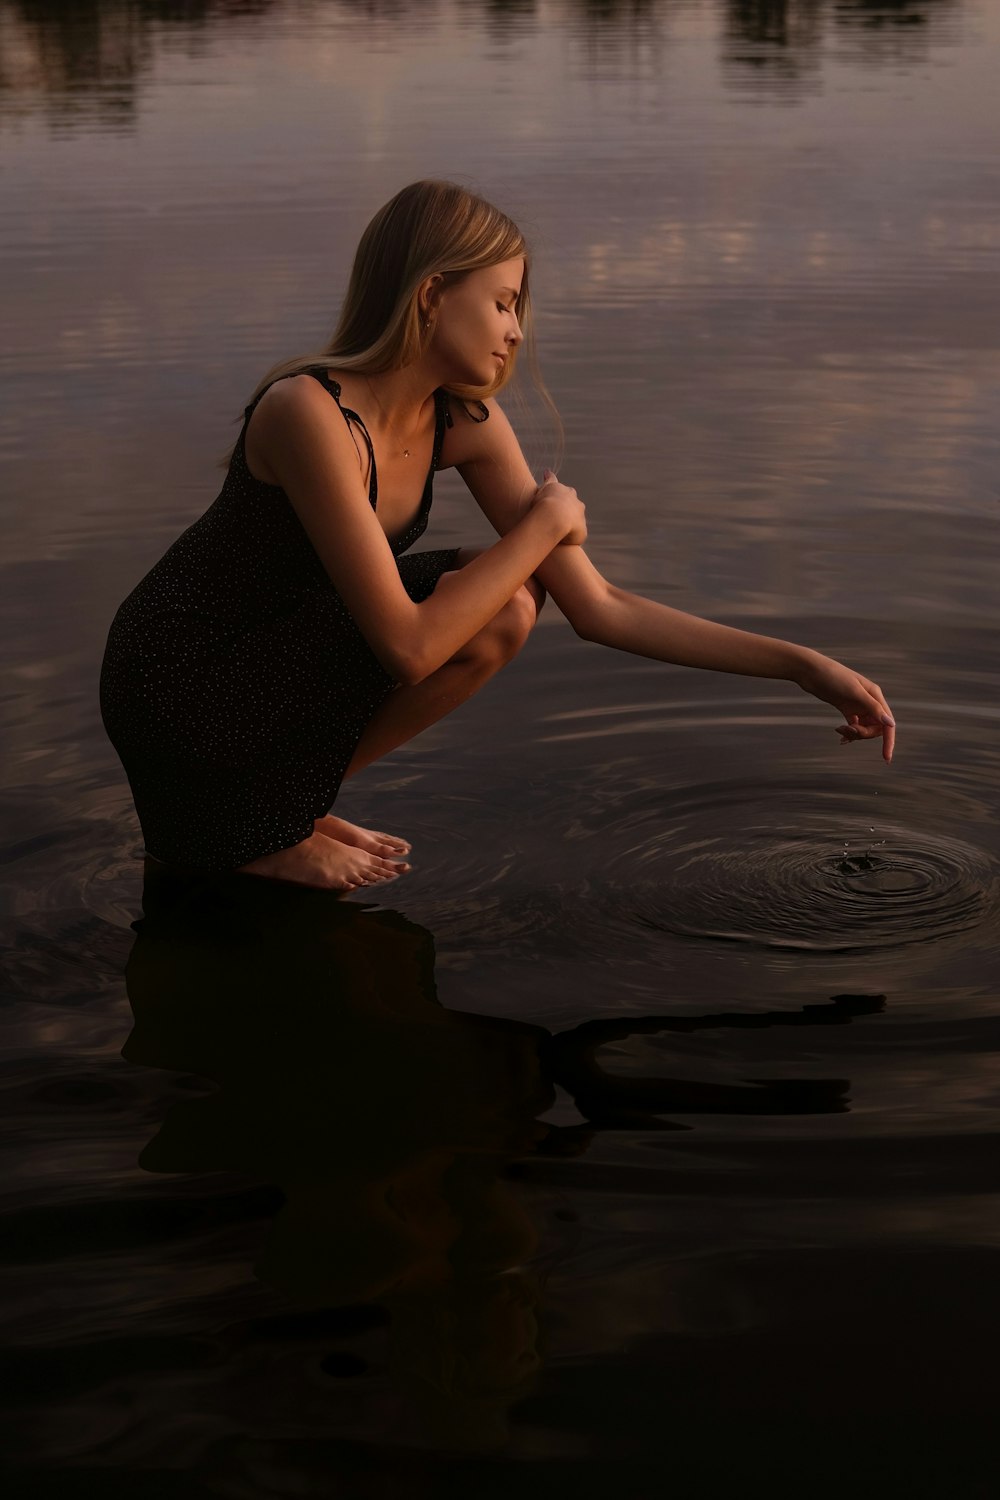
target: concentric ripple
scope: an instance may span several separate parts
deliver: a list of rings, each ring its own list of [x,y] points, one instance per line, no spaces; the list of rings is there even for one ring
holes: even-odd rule
[[[647,928],[690,936],[817,951],[868,950],[938,940],[971,930],[997,909],[999,888],[997,866],[988,853],[958,837],[929,829],[915,830],[897,822],[882,822],[859,835],[856,818],[833,806],[824,806],[821,793],[795,811],[782,802],[739,801],[717,794],[701,801],[698,817],[690,803],[683,818],[628,855],[633,872],[629,895],[632,918]],[[623,859],[621,855],[611,863],[612,880]]]

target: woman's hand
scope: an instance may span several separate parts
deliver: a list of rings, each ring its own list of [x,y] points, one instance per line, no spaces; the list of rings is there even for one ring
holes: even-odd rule
[[[546,468],[543,475],[543,484],[538,488],[532,501],[532,507],[544,506],[557,516],[559,524],[565,529],[560,544],[582,545],[587,537],[587,530],[584,504],[579,499],[575,490],[560,483],[556,475]]]
[[[835,660],[810,651],[801,672],[794,679],[803,690],[832,705],[844,716],[846,723],[837,728],[843,745],[857,740],[882,737],[882,756],[887,763],[892,759],[895,735],[895,721],[879,686]]]

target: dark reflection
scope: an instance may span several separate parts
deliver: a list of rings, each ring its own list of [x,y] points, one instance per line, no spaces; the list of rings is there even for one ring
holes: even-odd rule
[[[564,0],[563,12],[572,35],[579,42],[585,61],[586,76],[598,76],[611,72],[618,76],[642,77],[659,75],[662,70],[667,27],[671,17],[671,6],[662,0]]]
[[[377,1306],[389,1314],[390,1379],[422,1439],[488,1448],[504,1437],[507,1408],[529,1391],[542,1360],[537,1312],[548,1269],[560,1257],[557,1232],[535,1222],[516,1184],[513,1165],[535,1156],[580,1155],[599,1128],[672,1128],[663,1113],[787,1114],[845,1109],[845,1081],[762,1081],[730,1086],[663,1078],[622,1078],[604,1072],[595,1054],[605,1043],[640,1033],[731,1027],[844,1023],[881,1001],[845,998],[800,1012],[595,1020],[558,1035],[522,1021],[444,1009],[436,996],[432,935],[394,911],[361,907],[326,893],[241,876],[190,881],[148,864],[142,917],[126,974],[135,1023],[123,1054],[131,1062],[209,1079],[217,1089],[175,1102],[139,1160],[149,1172],[235,1171],[279,1188],[283,1199],[255,1263],[261,1281],[312,1306]],[[586,1123],[561,1129],[537,1119],[554,1104],[556,1082],[571,1092]],[[349,1374],[332,1354],[330,1374]]]
[[[390,1312],[390,1363],[395,1389],[404,1393],[419,1430],[441,1442],[488,1447],[501,1437],[506,1407],[527,1389],[540,1361],[535,1313],[542,1271],[530,1264],[539,1247],[537,1231],[502,1172],[507,1160],[530,1151],[546,1129],[535,1121],[554,1096],[538,1062],[545,1031],[526,1024],[445,1011],[435,997],[433,940],[426,931],[391,911],[364,909],[326,894],[252,879],[192,884],[150,870],[127,979],[136,1025],[123,1053],[130,1061],[198,1074],[218,1084],[218,1091],[175,1104],[140,1161],[153,1172],[233,1170],[278,1184],[285,1198],[255,1265],[261,1279],[296,1300],[316,1304],[379,1304]]]
[[[166,32],[183,33],[215,23],[264,17],[282,0],[0,0],[0,23],[7,45],[0,50],[0,102],[11,112],[41,98],[54,123],[67,125],[82,117],[108,128],[131,128],[135,121],[140,83],[151,71]]]
[[[725,16],[722,40],[722,73],[727,82],[741,89],[751,85],[756,92],[790,103],[821,90],[822,44],[825,33],[823,0],[747,0],[730,0]]]
[[[286,0],[0,0],[0,29],[6,45],[0,51],[0,99],[9,115],[41,103],[56,124],[69,125],[83,118],[109,129],[134,126],[140,84],[153,68],[158,47],[195,41],[208,28],[230,29],[291,11]],[[941,40],[942,25],[960,12],[959,0],[729,0],[722,13],[722,61],[733,83],[753,79],[762,87],[780,86],[783,97],[793,103],[797,88],[820,73],[824,44],[843,34],[861,59],[876,64],[918,61],[931,40]],[[622,55],[658,68],[664,32],[674,10],[668,0],[563,0],[558,19],[586,45],[588,65],[599,69]],[[380,30],[398,41],[400,31],[449,21],[449,10],[434,0],[328,0],[327,13],[370,36]],[[492,36],[515,35],[538,18],[537,0],[460,0],[460,15],[466,26],[481,23]],[[305,10],[302,26],[314,26],[318,12]]]
[[[741,42],[762,50],[745,60],[758,62],[814,47],[823,35],[823,22],[827,7],[827,0],[730,0],[725,13],[726,40],[736,43]]]
[[[345,16],[367,31],[380,25],[395,26],[406,24],[411,30],[416,22],[430,22],[438,19],[442,12],[442,0],[425,0],[420,4],[415,4],[413,0],[329,0],[329,9],[337,14]]]
[[[538,0],[457,0],[463,23],[469,27],[480,21],[491,37],[501,41],[511,41],[528,32],[532,24],[538,21]]]
[[[811,0],[729,0],[725,11],[722,42],[724,67],[730,82],[742,85],[752,78],[758,86],[794,103],[797,89],[819,78],[824,59],[823,47],[844,34],[856,44],[857,55],[874,64],[917,63],[924,57],[928,40],[942,41],[944,27],[954,19],[961,0]]]
[[[602,1069],[596,1055],[600,1047],[635,1036],[667,1033],[688,1034],[704,1030],[843,1025],[856,1017],[880,1012],[885,997],[842,995],[827,1004],[805,1006],[801,1011],[728,1012],[692,1017],[630,1017],[621,1021],[604,1019],[587,1022],[551,1038],[545,1050],[551,1078],[567,1090],[592,1127],[673,1128],[660,1118],[662,1112],[730,1114],[800,1114],[839,1112],[848,1109],[846,1080],[756,1080],[746,1085],[719,1085],[664,1078],[616,1076]]]
[[[956,6],[956,0],[838,0],[834,12],[837,23],[843,26],[860,25],[873,30],[909,29],[926,26]]]
[[[864,63],[871,67],[884,67],[891,64],[912,67],[928,59],[931,45],[948,40],[957,41],[956,30],[962,14],[961,0],[840,0],[834,11],[837,29],[836,40],[844,45],[852,62]]]
[[[571,0],[570,10],[596,27],[626,24],[651,18],[656,12],[665,10],[662,0]]]

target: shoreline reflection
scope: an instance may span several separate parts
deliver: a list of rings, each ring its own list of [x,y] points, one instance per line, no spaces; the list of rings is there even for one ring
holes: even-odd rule
[[[206,45],[265,33],[291,34],[302,13],[288,0],[137,0],[0,0],[0,105],[16,116],[40,107],[55,127],[89,126],[129,133],[138,130],[142,88],[150,85],[161,57],[179,49],[196,58]],[[963,0],[770,0],[765,4],[730,0],[718,8],[720,68],[729,87],[798,104],[819,91],[832,42],[848,50],[856,64],[880,68],[925,66],[930,45],[953,42],[963,18]],[[514,36],[535,36],[553,26],[564,27],[568,46],[582,46],[587,75],[604,76],[620,61],[658,77],[665,71],[678,15],[667,0],[565,0],[552,14],[540,9],[536,0],[459,0],[458,5],[424,0],[332,0],[322,20],[351,41],[366,42],[374,25],[417,36],[432,27],[446,37],[457,28],[476,27],[504,45]]]

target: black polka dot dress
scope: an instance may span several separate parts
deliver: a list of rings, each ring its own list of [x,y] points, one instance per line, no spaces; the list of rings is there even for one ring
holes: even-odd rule
[[[104,724],[128,777],[148,853],[166,863],[202,869],[232,869],[309,837],[315,819],[329,811],[363,729],[396,683],[372,652],[329,578],[283,489],[256,480],[247,467],[244,434],[255,404],[248,407],[222,492],[205,514],[183,533],[122,604],[111,626],[101,674],[101,708]],[[404,555],[426,528],[445,428],[451,421],[446,394],[437,391],[433,456],[418,513],[410,528],[390,541],[406,591],[416,603],[429,597],[442,573],[455,567],[458,548]],[[370,455],[369,502],[377,503],[377,478],[370,438],[359,415],[340,405],[340,386],[319,369],[308,371],[327,388],[350,426],[362,434]]]

